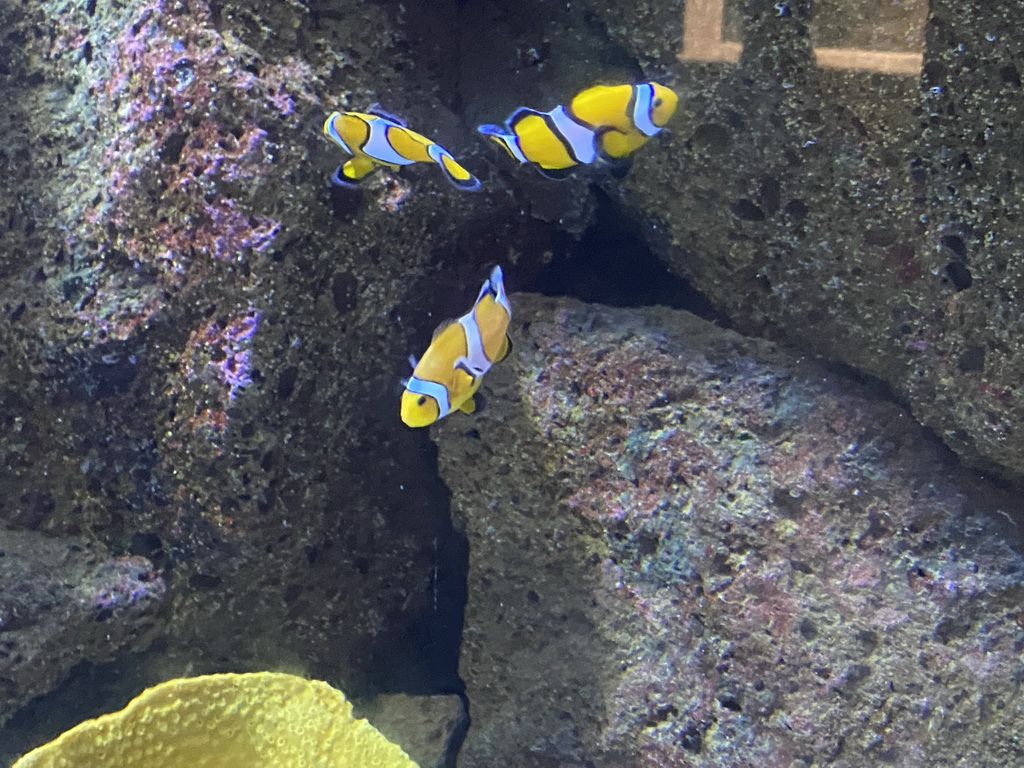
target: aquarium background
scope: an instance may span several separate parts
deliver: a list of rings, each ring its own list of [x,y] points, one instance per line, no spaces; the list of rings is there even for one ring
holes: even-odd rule
[[[0,272],[0,764],[170,678],[226,671],[281,670],[331,682],[423,766],[1020,765],[1024,619],[1020,534],[1024,469],[1022,313],[1022,7],[1011,0],[570,0],[265,1],[31,1],[0,4],[2,124]],[[556,182],[513,160],[474,130],[525,106],[548,111],[592,84],[650,81],[673,88],[680,104],[668,127],[634,154],[629,172],[595,163]],[[513,305],[512,354],[484,377],[480,410],[413,431],[397,418],[403,379],[440,322],[464,314],[493,265],[502,265]],[[480,193],[459,192],[430,164],[375,171],[351,189],[327,181],[346,156],[320,129],[327,114],[376,104],[446,147],[483,183]]]

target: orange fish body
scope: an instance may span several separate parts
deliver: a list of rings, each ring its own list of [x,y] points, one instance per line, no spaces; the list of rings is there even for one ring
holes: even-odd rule
[[[448,181],[461,190],[472,191],[480,188],[480,181],[461,165],[450,152],[428,138],[410,129],[393,119],[371,113],[349,112],[334,112],[325,120],[323,132],[352,157],[339,168],[334,177],[343,183],[359,181],[377,167],[384,166],[396,171],[399,167],[419,162],[430,162],[438,165]]]
[[[409,427],[428,426],[457,409],[471,414],[475,408],[473,397],[480,386],[483,376],[494,363],[504,359],[511,347],[507,334],[511,318],[511,306],[504,287],[501,267],[495,267],[483,285],[473,306],[468,313],[439,327],[427,350],[414,366],[413,375],[405,382],[406,388],[401,400],[401,419]]]

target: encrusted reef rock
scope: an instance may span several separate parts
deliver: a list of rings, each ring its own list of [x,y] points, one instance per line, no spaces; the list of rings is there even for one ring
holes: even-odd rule
[[[623,182],[597,170],[576,173],[572,188],[582,206],[592,182],[656,227],[652,242],[675,272],[693,282],[740,330],[783,339],[884,379],[921,420],[970,463],[1024,477],[1024,403],[1016,385],[1024,376],[1017,307],[1024,268],[1017,245],[1024,237],[1018,190],[1019,130],[1024,103],[1020,66],[1024,43],[1014,4],[944,0],[886,4],[857,0],[844,3],[688,0],[684,3],[584,0],[563,6],[532,0],[514,4],[478,0],[459,12],[464,43],[459,85],[471,122],[495,121],[522,103],[547,110],[593,82],[653,78],[680,92],[680,108],[666,132],[635,155],[633,170]],[[531,210],[548,205],[552,187],[532,184],[532,170],[502,177]]]
[[[104,661],[118,652],[146,642],[155,634],[155,610],[165,593],[166,586],[150,561],[140,556],[109,557],[103,546],[79,537],[51,537],[40,533],[0,530],[0,713],[9,713],[15,706],[43,693],[80,661]],[[0,746],[0,761],[7,756]]]
[[[411,433],[398,421],[396,391],[409,353],[422,349],[447,296],[479,284],[482,267],[517,246],[488,194],[464,195],[446,185],[436,167],[375,175],[357,192],[331,189],[325,180],[344,156],[320,134],[324,117],[334,109],[382,103],[465,159],[469,132],[460,127],[441,91],[407,51],[399,7],[355,2],[314,5],[161,0],[9,4],[0,9],[4,143],[0,156],[0,204],[8,213],[0,239],[0,423],[0,527],[91,537],[119,556],[147,556],[168,582],[161,648],[196,661],[192,672],[286,667],[326,679],[358,695],[367,691],[454,688],[460,589],[445,568],[460,566],[425,434]]]
[[[453,414],[434,433],[457,524],[467,532],[471,554],[462,662],[473,721],[459,761],[462,768],[493,765],[630,767],[711,766],[1013,765],[1024,760],[1020,741],[1023,563],[1006,532],[1016,529],[999,513],[1015,511],[988,497],[982,509],[950,471],[952,457],[901,409],[765,342],[749,340],[678,311],[657,308],[628,310],[518,294],[511,357],[488,374],[483,387],[488,406],[472,419]]]
[[[397,744],[390,741],[367,721],[353,716],[352,703],[337,689],[323,682],[281,672],[259,672],[244,674],[216,674],[173,679],[146,689],[120,711],[82,722],[53,741],[25,755],[14,764],[15,768],[57,768],[61,766],[84,765],[102,768],[156,764],[171,768],[218,765],[227,768],[245,768],[252,765],[272,765],[278,768],[298,768],[313,765],[372,766],[376,768],[419,768]]]
[[[402,694],[385,694],[365,703],[354,703],[355,715],[366,719],[394,743],[400,744],[407,754],[422,768],[450,768],[454,765],[458,745],[466,730],[468,719],[464,701],[457,695],[413,696]]]
[[[588,0],[614,41],[653,73],[663,72],[682,99],[667,139],[643,152],[625,185],[630,203],[659,225],[663,258],[727,313],[738,328],[784,339],[887,380],[919,419],[970,462],[1017,476],[1024,474],[1024,397],[1019,386],[1024,370],[1019,318],[1024,222],[1020,205],[1020,128],[1024,107],[1020,67],[1024,38],[1015,4],[956,0],[886,4],[753,1],[727,4],[690,0],[683,4],[653,3],[661,12],[642,13],[632,1]]]

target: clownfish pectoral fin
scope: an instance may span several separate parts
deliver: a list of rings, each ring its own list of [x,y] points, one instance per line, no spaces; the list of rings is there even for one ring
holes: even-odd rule
[[[479,180],[459,163],[455,159],[448,151],[436,144],[432,144],[428,149],[428,154],[440,167],[451,184],[462,191],[477,191],[482,187]]]
[[[478,379],[487,371],[474,368],[466,358],[460,357],[456,362],[454,367],[456,371],[460,371],[469,377],[469,387],[477,386]]]
[[[348,189],[358,189],[359,187],[357,182],[347,179],[344,175],[343,166],[338,166],[331,176],[329,180],[332,186]]]
[[[471,414],[477,411],[478,405],[476,401],[478,396],[475,395],[468,398],[459,406],[459,410],[467,414]]]
[[[375,167],[374,162],[367,157],[363,156],[355,156],[346,161],[335,174],[340,180],[350,182],[356,182],[360,180],[370,173]]]
[[[622,179],[628,174],[633,162],[632,153],[639,145],[636,140],[626,136],[622,132],[615,130],[604,130],[598,133],[596,141],[599,161],[608,168],[612,176],[618,179]]]

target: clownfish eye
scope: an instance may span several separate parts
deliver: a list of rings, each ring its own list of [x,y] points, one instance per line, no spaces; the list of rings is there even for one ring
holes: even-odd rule
[[[426,402],[426,396],[422,395],[417,399],[417,405],[419,406],[423,406]]]
[[[654,99],[652,103],[655,108],[660,107],[663,103],[663,99],[660,97],[658,97]]]

